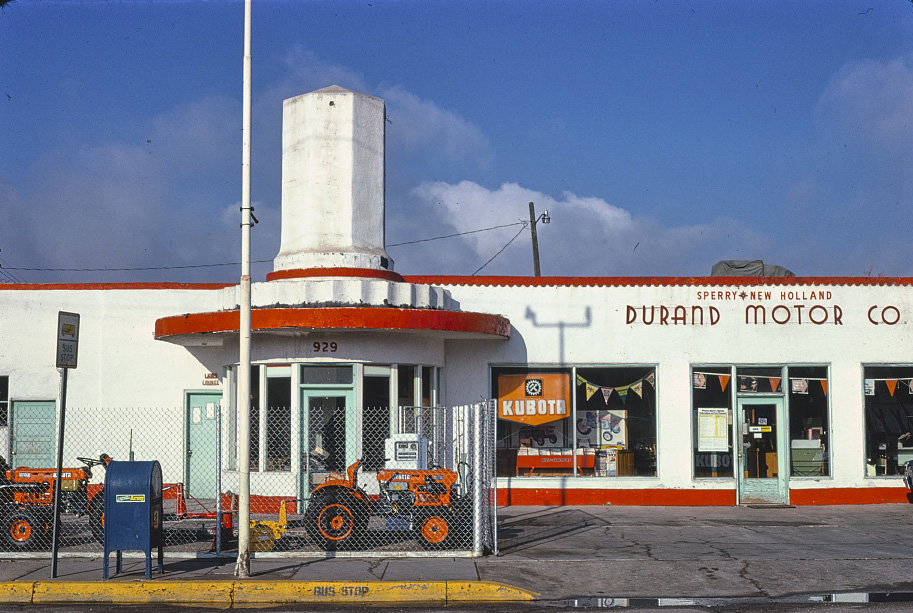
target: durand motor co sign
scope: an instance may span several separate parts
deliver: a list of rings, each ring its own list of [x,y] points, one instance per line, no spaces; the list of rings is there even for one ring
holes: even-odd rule
[[[853,317],[871,325],[895,325],[904,322],[901,308],[892,304],[868,304],[856,309],[846,309],[833,299],[833,293],[829,290],[701,290],[695,291],[696,304],[626,304],[624,315],[626,324],[672,326],[681,325],[714,326],[728,320],[747,325],[843,325],[846,318]]]

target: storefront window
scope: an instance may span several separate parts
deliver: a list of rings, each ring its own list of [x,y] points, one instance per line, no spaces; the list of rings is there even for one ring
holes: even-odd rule
[[[492,369],[492,390],[498,401],[498,441],[497,470],[499,476],[656,476],[656,454],[655,370],[651,367],[607,367],[563,368],[501,367]]]
[[[411,407],[417,405],[415,391],[415,379],[416,367],[412,365],[398,365],[398,392],[399,406],[406,406]]]
[[[305,385],[347,385],[353,383],[353,370],[351,365],[324,365],[302,364],[300,374],[300,384]]]
[[[250,471],[259,471],[260,425],[260,366],[252,366],[250,378],[250,393],[249,432],[250,447],[249,456]]]
[[[737,369],[737,390],[739,394],[747,394],[782,393],[782,369],[778,367],[741,367]]]
[[[286,365],[280,366],[270,365],[266,367],[267,383],[266,424],[266,454],[267,462],[266,471],[291,471],[291,366]]]
[[[363,440],[363,465],[366,470],[378,470],[383,468],[385,464],[385,439],[391,433],[390,390],[390,367],[365,366],[363,391],[364,407],[363,415],[364,431],[373,434]]]
[[[829,459],[830,448],[828,426],[828,378],[827,367],[796,367],[790,366],[788,370],[789,388],[789,426],[791,473],[793,477],[830,476]]]
[[[700,366],[692,369],[692,418],[694,473],[695,478],[733,478],[732,402],[731,367]]]
[[[0,426],[8,426],[8,413],[9,395],[8,391],[9,379],[7,376],[0,376]]]
[[[910,383],[913,378],[913,366],[867,366],[863,368],[864,375],[866,476],[887,476],[903,474],[905,462],[913,460],[913,421],[913,388]]]

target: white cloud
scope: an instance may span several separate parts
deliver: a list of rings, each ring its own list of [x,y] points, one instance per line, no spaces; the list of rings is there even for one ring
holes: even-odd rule
[[[438,182],[420,184],[412,193],[424,214],[420,227],[452,228],[454,233],[528,220],[528,202],[535,202],[537,215],[548,208],[552,223],[538,225],[542,275],[580,276],[707,275],[713,262],[722,259],[765,259],[771,247],[764,238],[729,219],[678,227],[665,227],[655,219],[635,216],[629,211],[596,197],[582,197],[568,191],[558,198],[512,183],[505,183],[493,191],[468,180],[453,184]],[[407,274],[470,274],[505,245],[522,227],[518,226],[466,235],[456,242],[452,239],[392,248],[398,270]],[[533,272],[529,231],[525,227],[515,242],[478,274],[529,275]]]
[[[446,163],[467,163],[480,168],[487,168],[493,155],[487,138],[476,126],[453,111],[442,108],[430,100],[422,99],[398,85],[382,90],[381,97],[386,101],[388,118],[392,125],[387,130],[387,147],[394,150],[399,148],[404,157],[420,153],[433,156]]]
[[[889,156],[901,155],[909,161],[913,154],[910,145],[913,140],[913,121],[909,112],[913,105],[913,57],[900,57],[889,61],[864,60],[847,64],[834,76],[821,97],[816,112],[816,119],[821,129],[835,137],[848,137],[856,139]]]

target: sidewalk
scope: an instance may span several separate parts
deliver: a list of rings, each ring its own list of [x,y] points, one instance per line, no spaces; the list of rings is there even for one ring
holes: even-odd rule
[[[808,593],[913,591],[913,504],[777,508],[721,507],[505,507],[499,510],[499,555],[479,558],[380,558],[350,557],[321,558],[252,558],[250,579],[234,579],[234,559],[165,560],[165,572],[145,581],[145,559],[124,557],[124,573],[115,576],[113,555],[110,580],[102,581],[102,558],[60,558],[57,579],[50,579],[50,559],[0,559],[0,602],[45,603],[208,603],[224,607],[295,603],[428,602],[559,600],[575,598],[664,598],[777,597]]]

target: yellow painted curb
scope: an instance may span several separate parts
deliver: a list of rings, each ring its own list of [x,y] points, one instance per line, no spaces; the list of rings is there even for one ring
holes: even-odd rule
[[[540,594],[520,588],[499,583],[484,581],[448,581],[447,598],[448,602],[467,601],[493,602],[498,601],[530,601],[536,599]]]
[[[235,581],[234,603],[241,606],[270,604],[305,603],[327,603],[356,605],[380,602],[425,603],[445,603],[447,599],[447,582],[346,581],[278,581],[274,582],[252,581]]]
[[[216,606],[224,608],[303,603],[347,604],[354,606],[372,603],[415,603],[438,604],[473,601],[481,602],[530,601],[539,595],[533,592],[505,584],[482,581],[428,581],[424,582],[390,581],[269,581],[247,580],[203,581],[170,581],[77,581],[0,582],[0,602],[26,604],[194,604]]]
[[[212,604],[228,607],[232,606],[232,592],[234,583],[230,581],[191,581],[112,582],[108,581],[65,582],[35,582],[32,603],[39,604],[91,603],[105,604],[110,603],[127,604],[169,603],[174,604],[187,603]]]
[[[0,603],[23,604],[28,604],[32,602],[33,582],[0,582]]]

